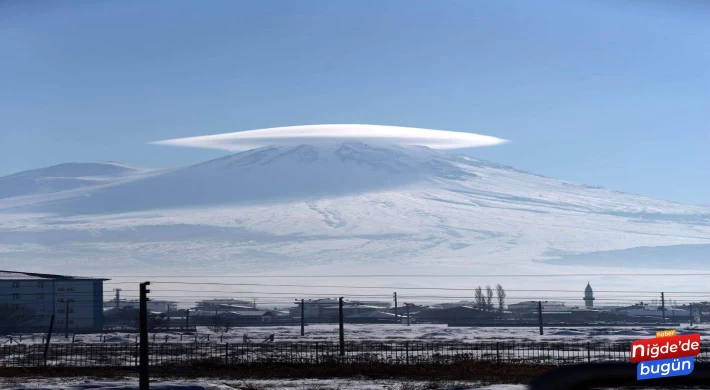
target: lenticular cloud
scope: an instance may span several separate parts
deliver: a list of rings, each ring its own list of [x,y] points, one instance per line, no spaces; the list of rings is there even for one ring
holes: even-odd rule
[[[271,128],[213,135],[174,139],[152,142],[154,144],[219,149],[233,151],[238,151],[273,145],[285,145],[356,141],[368,143],[404,145],[417,145],[429,147],[435,149],[451,149],[490,146],[507,142],[507,140],[495,137],[470,133],[392,126],[349,124],[333,125],[311,125]]]

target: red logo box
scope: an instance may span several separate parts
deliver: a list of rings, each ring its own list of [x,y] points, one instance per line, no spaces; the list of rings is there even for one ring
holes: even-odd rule
[[[637,340],[632,343],[631,350],[631,362],[633,363],[656,360],[677,358],[695,356],[700,353],[700,334],[688,334],[668,337]]]

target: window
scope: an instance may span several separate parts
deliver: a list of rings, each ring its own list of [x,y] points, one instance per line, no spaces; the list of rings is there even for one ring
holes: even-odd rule
[[[62,303],[66,301],[65,300],[64,298],[58,298],[57,301],[58,302]]]
[[[69,322],[69,324],[73,324],[73,320],[70,319]]]
[[[37,295],[37,299],[44,299],[44,293],[38,293]]]
[[[13,282],[12,283],[12,288],[19,288],[20,286],[20,282],[16,281],[15,281]]]
[[[59,287],[58,286],[57,291],[64,291],[64,287]]]
[[[69,287],[68,286],[67,291],[72,291],[73,292],[74,291],[74,287]]]
[[[44,288],[44,282],[38,282],[37,284],[37,288]]]
[[[18,293],[13,293],[12,295],[12,299],[15,300],[19,300],[20,298],[20,294]]]

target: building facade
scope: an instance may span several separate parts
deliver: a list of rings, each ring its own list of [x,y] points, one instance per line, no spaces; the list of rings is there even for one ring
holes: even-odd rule
[[[151,312],[165,313],[176,312],[178,311],[178,303],[173,301],[157,300],[149,300],[147,303],[147,310]],[[140,300],[119,300],[117,304],[115,299],[110,301],[105,302],[104,307],[107,309],[116,309],[130,308],[139,309],[140,305]]]
[[[216,312],[239,311],[248,311],[257,309],[254,301],[250,301],[233,299],[213,299],[209,300],[204,300],[197,302],[194,308],[195,311]]]
[[[537,313],[539,309],[539,301],[526,301],[522,302],[508,305],[508,311],[515,313]],[[564,302],[554,301],[542,301],[541,304],[543,312],[564,312],[569,311],[570,308],[566,306]]]
[[[100,330],[103,326],[103,282],[109,279],[98,279],[45,274],[8,271],[0,271],[0,290],[8,293],[0,294],[0,305],[4,306],[8,313],[25,313],[28,319],[22,322],[23,330],[46,330],[49,326],[53,314],[55,331],[79,331]],[[6,323],[11,320],[5,319]]]

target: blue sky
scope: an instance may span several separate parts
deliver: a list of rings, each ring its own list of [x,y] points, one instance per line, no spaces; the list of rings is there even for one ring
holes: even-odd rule
[[[666,199],[710,204],[710,22],[710,6],[704,1],[581,0],[577,1],[416,1],[177,1],[11,1],[0,4],[0,175],[66,162],[119,161],[150,167],[178,166],[221,156],[225,152],[149,145],[150,141],[279,126],[327,123],[366,123],[474,132],[509,139],[511,143],[461,152],[548,176]]]

